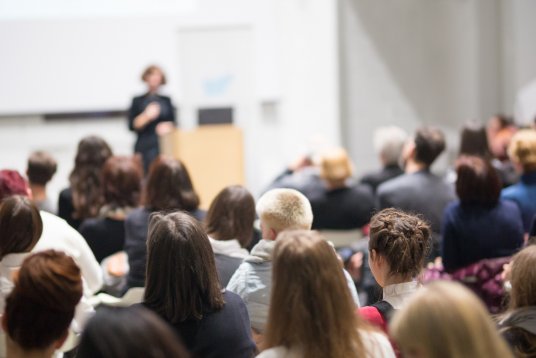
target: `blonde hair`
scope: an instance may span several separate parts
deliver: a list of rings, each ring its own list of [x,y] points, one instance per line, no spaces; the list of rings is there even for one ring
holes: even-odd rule
[[[504,358],[513,357],[505,342],[500,336],[489,314],[479,299],[470,291],[457,282],[434,282],[422,289],[413,296],[401,310],[396,313],[390,325],[390,333],[404,354],[413,353],[432,358],[456,358],[473,357]]]
[[[508,147],[508,155],[513,161],[521,165],[524,171],[529,171],[536,170],[536,131],[531,129],[524,129],[517,132],[512,138]]]
[[[307,198],[302,194],[296,190],[292,189],[272,189],[264,194],[259,200],[256,207],[257,213],[264,225],[277,231],[299,229],[307,230],[311,228],[313,217],[312,208]]]
[[[348,178],[352,175],[352,167],[350,159],[346,151],[342,148],[333,148],[328,151],[322,155],[320,163],[321,177],[329,181],[337,181],[344,180]]]
[[[358,329],[364,324],[355,312],[355,307],[339,262],[332,247],[315,232],[309,231],[285,231],[279,235],[274,252],[271,298],[264,345],[264,349],[280,346],[301,349],[303,357],[320,358],[357,356],[355,357],[365,357],[365,348]]]

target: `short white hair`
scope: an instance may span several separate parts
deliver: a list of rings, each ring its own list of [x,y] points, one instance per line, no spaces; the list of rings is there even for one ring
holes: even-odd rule
[[[376,129],[374,133],[373,142],[374,147],[377,154],[381,155],[386,164],[393,164],[398,163],[399,158],[403,149],[405,143],[408,137],[407,133],[399,127],[395,126],[384,126]]]
[[[257,213],[262,223],[268,227],[277,231],[302,229],[303,230],[310,230],[312,225],[313,217],[312,209],[309,200],[303,194],[296,190],[284,188],[282,189],[273,189],[267,192],[259,199],[256,207]]]

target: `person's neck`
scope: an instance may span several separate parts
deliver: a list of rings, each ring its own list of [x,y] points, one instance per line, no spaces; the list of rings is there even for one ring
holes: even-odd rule
[[[49,347],[42,350],[25,350],[18,345],[10,339],[6,337],[6,352],[8,358],[51,358],[55,350],[53,344]]]
[[[32,184],[30,184],[30,188],[32,192],[33,199],[37,201],[42,201],[46,199],[47,198],[46,191],[46,187],[42,185]]]
[[[325,180],[325,185],[328,190],[334,190],[343,188],[347,187],[346,180],[347,179],[342,179],[344,180]]]
[[[399,275],[391,275],[384,280],[384,287],[391,285],[404,283],[413,281],[412,280],[412,278],[410,277]]]
[[[411,159],[409,160],[408,160],[405,166],[405,173],[407,174],[411,174],[416,172],[421,171],[428,168],[425,164]]]

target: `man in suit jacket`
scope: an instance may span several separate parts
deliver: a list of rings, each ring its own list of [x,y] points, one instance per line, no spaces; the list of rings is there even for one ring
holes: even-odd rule
[[[431,172],[430,167],[445,148],[445,141],[443,133],[438,129],[425,127],[418,130],[413,138],[406,143],[402,155],[404,163],[405,174],[390,180],[380,185],[377,192],[377,205],[379,210],[390,207],[394,207],[405,211],[422,215],[430,223],[433,233],[434,242],[432,255],[437,256],[439,252],[440,232],[441,222],[446,205],[456,198],[453,186]]]

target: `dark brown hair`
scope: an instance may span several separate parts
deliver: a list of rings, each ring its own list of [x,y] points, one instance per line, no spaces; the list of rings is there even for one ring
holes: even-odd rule
[[[73,205],[75,209],[74,218],[81,219],[95,217],[98,213],[103,203],[100,178],[101,170],[103,165],[108,158],[112,156],[112,152],[108,144],[102,138],[95,136],[89,136],[84,138],[79,142],[77,153],[75,159],[75,166],[69,177],[73,200]]]
[[[147,261],[146,286],[144,300],[144,304],[152,309],[169,322],[175,324],[190,319],[201,319],[204,313],[221,309],[224,304],[215,263],[214,255],[207,235],[198,221],[183,211],[166,214],[157,213],[151,214],[147,246]]]
[[[148,76],[152,74],[154,72],[158,72],[161,74],[162,82],[161,80],[161,85],[165,85],[167,82],[166,77],[162,69],[158,66],[154,65],[150,65],[144,70],[141,77],[142,81],[146,82]]]
[[[272,286],[268,319],[263,349],[281,346],[301,349],[303,357],[319,358],[328,357],[356,357],[375,356],[372,351],[366,352],[359,329],[364,329],[362,320],[355,312],[355,306],[334,249],[314,231],[284,231],[278,236],[274,251]]]
[[[103,307],[99,309],[94,317],[90,320],[86,326],[77,350],[77,358],[128,358],[132,357],[165,358],[169,357],[180,358],[186,358],[190,356],[180,342],[176,335],[166,323],[153,312],[141,306],[126,308],[117,308]]]
[[[442,153],[445,148],[445,139],[443,134],[440,130],[436,128],[425,127],[417,130],[414,140],[415,146],[415,160],[424,164],[427,166],[431,166],[438,156]]]
[[[496,171],[488,161],[480,157],[474,156],[464,156],[458,158],[456,162],[456,170],[457,174],[456,185],[456,192],[462,204],[471,204],[494,205],[498,202],[502,186],[501,181]]]
[[[48,347],[67,333],[68,328],[74,316],[75,308],[82,296],[83,288],[80,270],[72,258],[61,252],[52,250],[48,250],[31,255],[23,262],[15,282],[15,287],[6,300],[5,317],[6,334],[24,350],[42,349]]]
[[[39,211],[29,198],[21,196],[11,196],[0,202],[0,260],[8,254],[29,252],[37,243],[42,234],[43,226],[41,217]]]
[[[101,182],[105,204],[115,207],[137,207],[140,201],[142,173],[141,163],[130,157],[120,156],[111,156],[104,164],[102,171]]]
[[[199,205],[199,198],[193,187],[188,171],[181,161],[165,156],[160,156],[151,164],[145,189],[144,201],[145,207],[152,211],[173,210],[195,211]]]
[[[475,121],[471,121],[466,123],[462,129],[461,133],[459,155],[470,155],[479,156],[488,159],[492,156],[489,150],[489,146],[487,137],[486,128],[482,125]]]
[[[430,249],[431,243],[431,231],[429,225],[417,216],[411,215],[399,210],[393,208],[389,208],[381,211],[373,216],[370,223],[370,230],[369,251],[375,250],[376,253],[384,257],[390,266],[391,275],[400,275],[413,278],[418,275],[424,265],[425,259]]]
[[[27,167],[27,172],[28,180],[33,184],[42,185],[46,185],[51,179],[56,172],[57,168],[57,163],[55,159],[48,153],[43,151],[36,151],[31,154],[28,160]]]
[[[226,240],[237,239],[240,243],[242,247],[247,247],[252,239],[253,231],[253,226],[255,219],[255,203],[253,198],[249,191],[243,187],[237,185],[224,188],[213,200],[208,211],[205,221],[207,233],[216,240]]]

